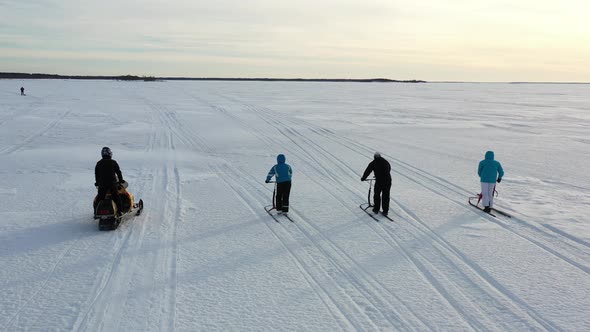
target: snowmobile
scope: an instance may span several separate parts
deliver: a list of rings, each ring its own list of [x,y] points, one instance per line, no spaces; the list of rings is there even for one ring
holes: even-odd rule
[[[140,215],[143,209],[143,200],[141,199],[135,204],[135,199],[133,194],[126,190],[128,186],[128,182],[124,182],[118,185],[118,193],[121,198],[122,207],[119,212],[115,202],[111,197],[110,192],[107,192],[104,199],[98,201],[98,197],[96,195],[93,202],[94,212],[94,219],[99,219],[99,230],[103,231],[106,230],[115,230],[121,222],[123,217],[133,214],[136,216]]]

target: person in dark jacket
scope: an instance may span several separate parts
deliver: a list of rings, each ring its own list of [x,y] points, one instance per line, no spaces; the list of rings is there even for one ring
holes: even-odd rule
[[[482,204],[484,207],[484,212],[490,212],[493,207],[493,196],[496,182],[500,183],[504,175],[504,171],[500,163],[494,159],[494,151],[487,151],[485,155],[485,159],[480,161],[478,165],[478,176],[479,174],[482,190]]]
[[[98,187],[97,202],[105,198],[106,194],[110,191],[112,198],[117,206],[118,213],[121,214],[122,201],[118,193],[118,187],[120,183],[125,183],[118,163],[112,159],[112,151],[107,147],[103,147],[101,151],[102,159],[97,162],[95,169],[95,185]]]
[[[374,160],[370,162],[361,178],[361,181],[365,181],[372,171],[375,175],[374,198],[373,212],[377,214],[382,206],[382,214],[386,216],[388,215],[390,197],[391,181],[391,174],[390,176],[391,167],[388,161],[383,158],[379,152],[375,152],[374,156]]]
[[[289,209],[289,199],[291,187],[292,171],[291,166],[285,163],[286,157],[282,154],[277,155],[277,164],[272,167],[269,172],[266,178],[265,182],[269,183],[273,176],[276,176],[277,189],[276,198],[276,207],[277,212],[282,213],[288,213]]]
[[[20,88],[21,94],[21,95],[25,95],[24,91],[25,91],[24,87],[22,87]]]

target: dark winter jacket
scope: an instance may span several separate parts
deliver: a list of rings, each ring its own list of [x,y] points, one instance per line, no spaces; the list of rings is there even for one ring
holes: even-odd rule
[[[276,182],[279,183],[291,181],[292,177],[292,171],[291,166],[285,163],[286,157],[282,154],[277,155],[277,164],[271,168],[267,176],[266,180],[267,182],[271,180],[273,176],[276,176]]]
[[[118,182],[123,182],[123,177],[120,168],[118,164],[115,160],[108,158],[104,158],[97,162],[95,169],[95,178],[96,184],[100,187],[106,187]]]
[[[364,181],[369,176],[371,172],[374,172],[375,176],[377,182],[386,183],[391,183],[391,174],[390,176],[391,167],[388,161],[381,157],[375,157],[373,161],[369,163],[361,179]]]
[[[498,161],[494,160],[494,151],[487,151],[485,155],[485,159],[481,161],[478,166],[478,174],[480,177],[480,181],[486,183],[495,183],[498,178],[502,178],[504,174],[503,169],[501,165]]]

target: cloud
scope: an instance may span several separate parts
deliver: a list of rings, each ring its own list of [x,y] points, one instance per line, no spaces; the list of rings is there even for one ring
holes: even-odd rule
[[[301,70],[300,76],[322,73],[335,73],[340,69],[343,76],[352,71],[383,70],[383,76],[419,66],[465,68],[465,74],[479,67],[484,74],[490,67],[515,68],[522,66],[561,66],[569,73],[567,62],[590,68],[590,22],[584,17],[590,9],[588,1],[569,0],[566,5],[557,2],[525,0],[519,1],[456,0],[451,2],[428,0],[405,1],[399,0],[324,0],[274,1],[266,0],[174,1],[154,0],[136,1],[40,0],[28,1],[0,0],[0,55],[4,59],[1,69],[10,71],[12,65],[25,66],[47,61],[47,72],[56,72],[52,66],[68,64],[66,60],[86,63],[88,68],[96,68],[96,75],[118,61],[131,67],[152,70],[157,62],[159,72],[164,73],[176,62],[186,65],[186,75],[198,75],[205,66],[208,72],[226,73],[228,67],[236,71],[233,77],[259,69],[261,76],[271,73],[275,76]],[[456,78],[460,79],[461,71],[457,70]],[[98,61],[104,66],[94,66]]]

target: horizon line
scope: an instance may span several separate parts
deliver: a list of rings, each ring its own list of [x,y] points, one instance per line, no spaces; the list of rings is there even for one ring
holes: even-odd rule
[[[404,80],[385,78],[301,78],[283,78],[261,77],[201,77],[179,76],[142,76],[126,74],[124,75],[71,75],[38,73],[7,72],[0,72],[0,79],[69,79],[90,80],[94,79],[101,80],[116,80],[139,81],[178,80],[211,81],[268,81],[301,82],[350,82],[383,83],[449,83],[504,84],[590,84],[590,82],[562,81],[469,81],[459,80],[455,81],[451,80],[431,81],[422,80],[418,79]]]

